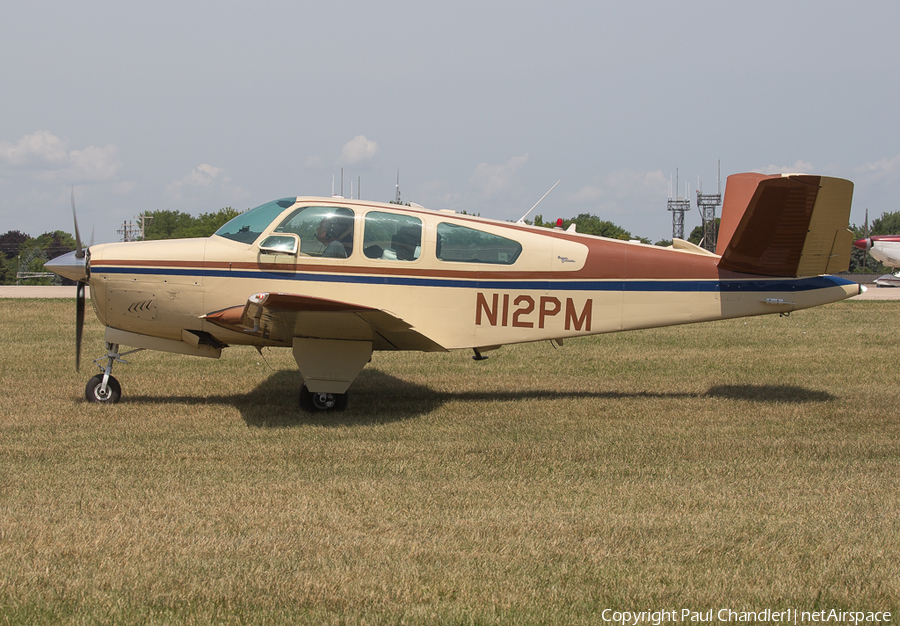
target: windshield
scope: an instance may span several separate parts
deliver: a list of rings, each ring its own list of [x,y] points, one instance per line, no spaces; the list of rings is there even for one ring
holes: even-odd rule
[[[273,221],[287,208],[295,204],[296,198],[285,198],[267,203],[245,212],[231,220],[221,227],[215,234],[237,242],[252,244]]]

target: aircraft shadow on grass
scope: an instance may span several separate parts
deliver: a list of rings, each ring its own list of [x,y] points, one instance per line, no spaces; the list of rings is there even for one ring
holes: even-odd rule
[[[249,427],[281,428],[312,424],[328,427],[387,423],[420,417],[451,401],[475,402],[580,399],[691,399],[714,398],[762,403],[810,403],[827,402],[837,398],[828,392],[790,385],[716,385],[704,393],[637,391],[582,391],[539,389],[444,392],[397,378],[371,367],[362,372],[351,391],[354,395],[354,405],[350,410],[340,413],[306,413],[298,407],[299,372],[287,370],[276,372],[251,391],[242,394],[209,396],[134,396],[124,401],[154,404],[220,404],[233,406],[241,412],[242,418]]]
[[[797,403],[828,402],[837,398],[827,391],[814,390],[792,385],[758,385],[744,384],[742,385],[718,385],[710,388],[705,395],[709,397],[737,400],[743,400],[767,403]]]

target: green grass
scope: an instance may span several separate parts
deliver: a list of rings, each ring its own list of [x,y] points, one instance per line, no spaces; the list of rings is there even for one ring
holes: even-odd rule
[[[0,623],[135,623],[598,624],[603,610],[836,608],[900,613],[900,402],[897,330],[900,302],[844,302],[780,318],[772,316],[580,339],[557,349],[547,343],[505,347],[478,363],[467,354],[377,354],[351,389],[350,409],[335,417],[310,416],[297,410],[298,377],[289,352],[227,349],[219,362],[143,351],[116,368],[124,400],[113,407],[85,403],[83,387],[95,370],[90,358],[103,354],[102,328],[90,319],[81,373],[74,373],[73,301],[0,300],[4,392],[0,396]]]

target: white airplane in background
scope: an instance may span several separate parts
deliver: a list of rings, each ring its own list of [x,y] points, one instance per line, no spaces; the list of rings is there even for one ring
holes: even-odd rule
[[[891,268],[894,272],[880,277],[875,281],[876,285],[887,287],[900,287],[900,272],[896,272],[896,268],[900,267],[900,235],[875,235],[867,238],[860,239],[854,242],[854,246],[869,253],[872,257],[886,266]]]

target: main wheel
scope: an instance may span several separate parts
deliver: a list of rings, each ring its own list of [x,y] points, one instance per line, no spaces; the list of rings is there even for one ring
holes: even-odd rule
[[[302,409],[309,412],[335,412],[344,411],[347,407],[349,398],[348,393],[338,394],[331,393],[311,392],[305,384],[301,387],[299,402]]]
[[[85,397],[89,402],[114,404],[118,402],[121,397],[121,387],[117,379],[111,376],[108,378],[106,391],[102,391],[103,374],[98,374],[89,380],[85,389]]]

